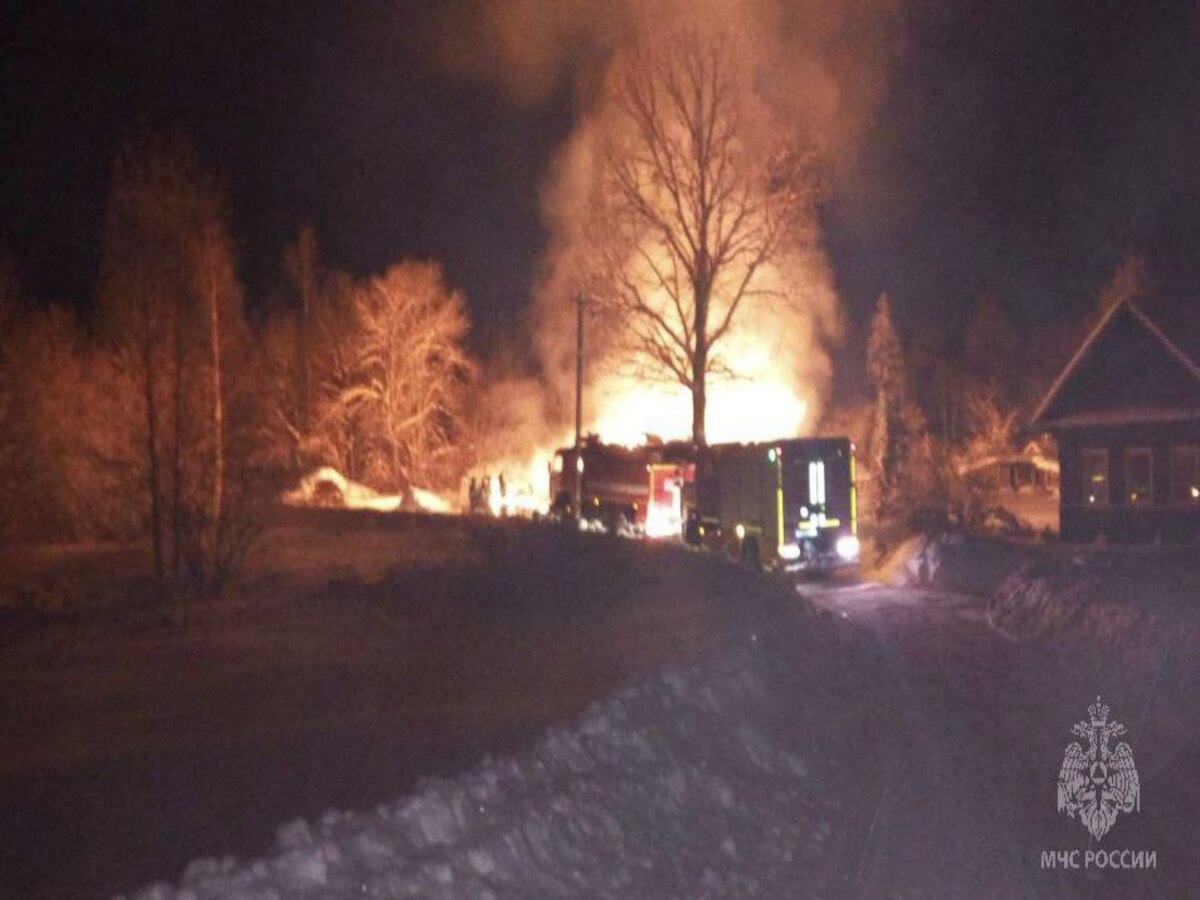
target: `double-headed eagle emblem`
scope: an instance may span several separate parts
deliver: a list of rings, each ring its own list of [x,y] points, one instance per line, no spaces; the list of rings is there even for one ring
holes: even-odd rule
[[[1129,744],[1122,741],[1110,751],[1109,740],[1126,734],[1125,726],[1109,719],[1110,708],[1097,697],[1096,703],[1088,706],[1088,719],[1076,723],[1071,730],[1078,737],[1087,739],[1088,745],[1086,751],[1078,741],[1066,746],[1058,780],[1058,810],[1074,818],[1077,813],[1081,823],[1098,842],[1110,830],[1120,812],[1127,813],[1140,808],[1140,783]]]

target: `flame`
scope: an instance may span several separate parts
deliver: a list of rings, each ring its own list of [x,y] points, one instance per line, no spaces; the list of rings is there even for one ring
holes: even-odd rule
[[[744,306],[732,332],[714,348],[717,356],[733,375],[710,374],[707,380],[705,426],[708,443],[753,442],[801,435],[810,424],[809,415],[821,387],[797,356],[797,349],[810,345],[808,333],[786,305]],[[677,382],[637,380],[611,368],[593,380],[584,419],[592,423],[591,429],[607,442],[631,446],[643,443],[650,434],[666,440],[689,440],[692,436],[692,398],[690,390]]]
[[[488,493],[486,500],[488,511],[494,516],[526,516],[546,514],[550,504],[550,466],[555,450],[567,442],[566,437],[554,446],[535,447],[523,456],[514,456],[490,461],[478,469],[475,477],[485,482]],[[502,474],[505,480],[505,489],[501,492],[499,479]]]
[[[797,349],[811,346],[808,334],[792,319],[765,309],[747,312],[740,326],[721,347],[721,357],[737,377],[710,376],[707,387],[706,433],[709,443],[765,441],[803,435],[809,428],[823,389],[822,377],[804,366]],[[682,384],[634,378],[620,372],[619,367],[598,363],[584,394],[584,435],[596,435],[605,443],[634,447],[645,443],[650,435],[667,441],[692,439],[692,396]],[[528,515],[545,513],[550,507],[550,465],[557,450],[575,443],[572,429],[553,430],[543,421],[527,431],[528,449],[524,452],[509,451],[478,468],[478,477],[492,476],[488,506],[494,515]],[[502,497],[499,491],[498,476],[503,472],[507,487]],[[673,523],[662,523],[664,529],[677,534]]]
[[[808,402],[781,376],[769,376],[762,379],[717,381],[708,385],[706,426],[709,443],[764,441],[801,433],[807,421]],[[692,401],[690,392],[681,385],[635,383],[619,378],[601,385],[600,410],[595,417],[593,430],[604,442],[632,446],[644,443],[649,434],[667,440],[689,440],[692,434]]]

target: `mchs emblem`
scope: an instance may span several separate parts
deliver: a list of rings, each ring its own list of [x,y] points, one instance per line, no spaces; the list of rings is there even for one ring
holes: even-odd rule
[[[1140,784],[1130,745],[1123,741],[1110,750],[1109,741],[1126,733],[1125,725],[1109,720],[1110,709],[1097,697],[1096,703],[1088,706],[1088,719],[1072,726],[1072,734],[1087,740],[1086,750],[1079,742],[1072,742],[1066,747],[1058,779],[1058,810],[1073,818],[1078,814],[1079,821],[1098,842],[1110,830],[1120,812],[1127,813],[1140,808]]]

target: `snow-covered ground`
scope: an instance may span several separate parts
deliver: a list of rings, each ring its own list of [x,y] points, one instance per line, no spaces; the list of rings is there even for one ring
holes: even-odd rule
[[[871,577],[885,584],[937,589],[985,597],[989,596],[1010,576],[1048,551],[1048,545],[1039,541],[979,536],[962,533],[950,533],[931,537],[922,535],[909,538],[891,552],[878,568],[870,573]]]
[[[194,797],[213,791],[228,808],[212,819],[218,826],[251,805],[280,827],[274,845],[168,836],[175,857],[151,857],[123,887],[157,876],[168,880],[126,896],[178,900],[285,897],[624,898],[1016,898],[1200,896],[1200,867],[1189,832],[1200,795],[1194,589],[1200,576],[1191,548],[1126,550],[956,537],[912,542],[890,561],[890,585],[850,582],[787,584],[688,551],[543,526],[441,517],[363,517],[340,511],[305,511],[278,526],[253,559],[246,594],[179,631],[136,630],[78,645],[62,644],[62,633],[33,633],[0,659],[0,686],[27,737],[0,747],[16,785],[61,750],[147,759],[142,769],[114,763],[111,791],[141,792],[129,775],[174,765],[184,789],[162,798],[166,828],[186,822]],[[1122,817],[1113,833],[1117,845],[1159,850],[1163,869],[1145,879],[1042,872],[1040,852],[1086,845],[1087,834],[1055,809],[1054,784],[1070,728],[1099,693],[1128,727],[1144,785],[1142,814]],[[469,747],[489,747],[486,730],[508,722],[527,729],[507,750],[409,787],[388,764],[370,766],[353,800],[297,803],[294,784],[352,772],[362,745],[436,732]],[[258,755],[269,739],[291,748],[219,790],[229,744]],[[92,844],[57,843],[52,856],[84,879],[100,860]],[[213,764],[194,768],[159,749],[211,744]],[[317,767],[305,764],[313,730],[327,734],[332,750]],[[35,789],[22,809],[37,815],[46,805]],[[45,578],[55,565],[39,558],[28,577]],[[230,847],[240,855],[184,862]],[[17,839],[0,821],[0,845]]]
[[[749,809],[752,788],[773,797],[794,756],[810,762],[806,749],[768,737],[764,768],[756,771],[752,749],[721,744],[729,729],[760,733],[765,713],[794,708],[788,701],[756,707],[729,699],[725,675],[757,656],[749,634],[769,635],[765,610],[795,598],[784,584],[754,577],[716,557],[543,524],[454,517],[292,509],[264,536],[228,598],[175,611],[138,601],[138,554],[110,547],[0,553],[0,598],[38,594],[43,615],[28,618],[10,606],[0,654],[0,895],[55,900],[111,896],[157,878],[178,880],[189,858],[233,853],[246,860],[267,852],[275,827],[301,814],[316,823],[327,808],[365,810],[413,789],[418,777],[469,770],[486,752],[513,754],[493,773],[551,771],[571,722],[590,704],[633,682],[640,686],[602,711],[612,730],[580,737],[597,763],[588,799],[571,794],[564,769],[552,798],[541,781],[505,781],[509,815],[558,816],[555,805],[568,801],[633,820],[644,791],[647,815],[678,808],[699,823],[710,783],[696,773],[721,768],[740,809]],[[727,856],[724,833],[714,846],[737,874],[757,850],[733,839],[737,858]],[[788,639],[786,647],[818,668],[830,669],[834,650],[801,654],[805,641]],[[422,856],[397,845],[407,877],[420,878]],[[645,743],[647,756],[619,760],[626,740]],[[653,794],[659,781],[686,788],[680,797]],[[703,684],[710,684],[719,706],[704,711]],[[545,747],[530,750],[547,727],[556,728]],[[470,821],[463,840],[487,841]],[[804,721],[827,724],[829,716],[813,711]],[[805,791],[820,779],[796,780],[795,791]],[[625,795],[596,796],[619,786]]]
[[[674,668],[593,705],[571,724],[553,728],[530,750],[512,757],[488,760],[460,777],[426,782],[413,795],[366,812],[329,813],[316,822],[295,821],[281,828],[273,855],[247,862],[207,859],[191,863],[178,886],[156,885],[133,895],[142,900],[196,900],[281,897],[560,898],[738,898],[791,896],[817,870],[831,836],[830,807],[804,758],[782,741],[775,727],[778,709],[761,644],[752,636],[740,646],[726,646],[692,667]]]
[[[1195,546],[1082,546],[1040,541],[950,534],[930,539],[913,538],[893,553],[881,568],[880,577],[888,583],[977,596],[991,625],[1010,637],[1064,661],[1067,677],[1093,683],[1096,691],[1113,690],[1128,694],[1144,718],[1173,734],[1172,741],[1194,741],[1200,733],[1200,589],[1200,554]]]
[[[1081,546],[1031,540],[949,534],[933,538],[913,537],[888,557],[877,574],[883,582],[973,595],[987,601],[988,618],[995,627],[1020,640],[1069,648],[1075,662],[1125,673],[1131,677],[1155,679],[1164,689],[1173,683],[1182,691],[1200,688],[1200,554],[1195,546]]]

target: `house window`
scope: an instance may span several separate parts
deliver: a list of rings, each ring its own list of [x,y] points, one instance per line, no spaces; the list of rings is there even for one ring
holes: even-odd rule
[[[1109,459],[1107,449],[1101,448],[1083,449],[1082,459],[1083,463],[1083,496],[1084,504],[1088,506],[1106,506],[1109,502]]]
[[[1200,447],[1183,445],[1170,447],[1170,501],[1174,504],[1200,504]]]
[[[1125,455],[1125,487],[1128,503],[1132,506],[1145,506],[1153,503],[1153,457],[1151,449],[1146,447],[1126,448]]]

